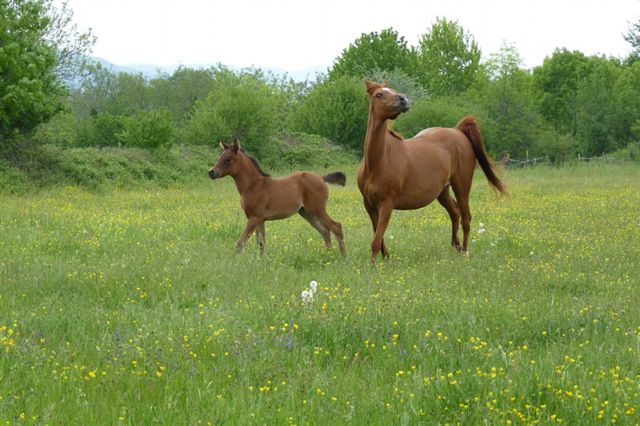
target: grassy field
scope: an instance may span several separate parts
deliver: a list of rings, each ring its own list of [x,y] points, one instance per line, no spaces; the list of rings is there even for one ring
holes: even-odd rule
[[[0,196],[0,424],[417,424],[639,424],[640,420],[640,300],[638,272],[640,261],[640,166],[631,164],[532,169],[505,173],[511,196],[498,201],[481,174],[476,177],[471,199],[473,222],[469,256],[461,256],[450,247],[450,219],[439,205],[393,215],[386,239],[393,258],[374,267],[369,266],[371,231],[351,169],[347,188],[331,187],[328,211],[344,226],[348,257],[342,260],[337,249],[326,251],[319,235],[301,217],[267,224],[267,253],[261,258],[253,238],[241,255],[234,254],[234,245],[245,223],[232,180],[202,181],[187,188],[90,193],[71,187],[23,196]],[[304,302],[300,296],[313,279],[319,284],[312,301]]]

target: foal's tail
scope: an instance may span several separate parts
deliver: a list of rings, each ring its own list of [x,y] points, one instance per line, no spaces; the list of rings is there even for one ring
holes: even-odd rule
[[[337,171],[339,172],[333,172],[323,176],[323,180],[328,183],[333,184],[344,186],[346,185],[346,176],[343,172]]]
[[[475,156],[491,186],[502,194],[506,195],[507,193],[506,187],[503,181],[497,176],[494,164],[488,156],[484,146],[483,139],[475,117],[471,116],[465,116],[455,127],[463,133],[464,133],[471,143]]]

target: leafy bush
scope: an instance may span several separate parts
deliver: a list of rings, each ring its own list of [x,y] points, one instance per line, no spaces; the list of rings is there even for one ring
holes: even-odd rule
[[[613,152],[607,156],[615,159],[640,161],[640,142],[635,142],[629,144],[625,147]]]
[[[75,117],[72,113],[66,112],[55,116],[47,122],[41,124],[37,127],[33,137],[34,141],[41,144],[54,144],[62,146],[71,146],[75,145],[78,132],[78,123]]]
[[[125,125],[126,117],[118,115],[114,115],[109,113],[101,113],[78,123],[77,132],[74,145],[80,147],[97,146],[101,147],[112,146],[116,146],[120,145],[120,134],[124,131]]]
[[[221,141],[231,142],[234,138],[239,138],[243,147],[257,155],[266,154],[269,150],[269,143],[278,130],[278,103],[282,101],[272,89],[262,78],[259,73],[248,73],[236,74],[229,71],[221,71],[216,77],[216,82],[213,89],[204,101],[197,102],[194,111],[187,124],[182,135],[186,143],[205,145],[217,145]]]
[[[303,133],[293,133],[284,136],[280,144],[279,167],[314,169],[331,167],[348,164],[352,165],[358,161],[352,150],[348,150],[340,146],[332,145],[329,140],[317,135],[311,135]]]
[[[9,163],[0,159],[0,193],[22,192],[25,188],[36,187],[47,187],[59,185],[74,185],[89,189],[118,188],[126,188],[144,186],[164,186],[207,178],[206,173],[215,156],[211,148],[188,146],[178,146],[167,151],[166,155],[158,156],[146,149],[118,147],[98,148],[94,147],[78,148],[64,148],[54,145],[39,145],[20,151],[19,156]]]
[[[334,80],[321,82],[312,90],[292,118],[292,131],[323,136],[332,142],[362,152],[368,117],[368,98],[361,78],[344,76]]]
[[[395,123],[394,128],[406,137],[410,137],[416,134],[423,129],[433,127],[453,127],[466,115],[472,112],[472,108],[467,107],[459,100],[455,98],[448,97],[444,98],[436,98],[420,100],[412,105],[409,111],[399,116]]]
[[[140,112],[132,116],[128,117],[124,120],[124,129],[117,137],[123,145],[148,149],[169,149],[173,143],[173,137],[174,127],[171,115],[167,110],[157,110]]]

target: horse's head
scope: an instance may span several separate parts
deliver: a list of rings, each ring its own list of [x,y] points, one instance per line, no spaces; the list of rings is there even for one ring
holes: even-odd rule
[[[408,111],[410,107],[410,100],[406,95],[398,93],[388,88],[385,81],[384,85],[368,81],[364,81],[370,98],[370,103],[371,109],[376,117],[383,119],[395,119],[400,113]]]
[[[237,160],[240,150],[240,145],[238,140],[236,139],[232,145],[227,145],[221,142],[220,144],[223,150],[223,151],[215,166],[214,166],[209,170],[208,174],[211,179],[217,179],[229,175],[233,175],[237,166]]]

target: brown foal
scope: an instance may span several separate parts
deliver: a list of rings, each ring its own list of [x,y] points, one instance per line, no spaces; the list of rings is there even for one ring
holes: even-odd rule
[[[452,225],[452,245],[461,252],[467,252],[470,229],[471,216],[469,206],[469,198],[475,166],[477,160],[491,186],[501,193],[506,194],[505,185],[496,174],[494,167],[485,150],[478,125],[474,117],[464,117],[455,128],[432,128],[421,131],[415,137],[405,140],[388,127],[389,122],[408,110],[411,105],[407,97],[379,84],[367,81],[365,83],[370,100],[368,125],[364,149],[364,157],[359,169],[357,182],[373,226],[374,236],[371,247],[371,262],[375,263],[378,253],[382,252],[383,257],[387,258],[389,254],[384,242],[384,234],[394,209],[405,210],[422,208],[436,199],[448,212]],[[461,221],[464,235],[462,245],[458,238],[458,229]],[[450,195],[449,186],[453,189],[456,199]]]
[[[321,234],[327,248],[331,248],[331,232],[336,236],[342,256],[346,255],[341,224],[333,220],[326,212],[328,193],[327,183],[346,185],[346,176],[341,172],[334,172],[322,177],[311,172],[297,172],[282,178],[272,178],[261,169],[256,160],[244,151],[237,140],[230,146],[222,144],[223,152],[216,165],[208,171],[211,180],[230,175],[234,180],[241,197],[241,204],[248,221],[245,229],[237,243],[236,249],[239,253],[253,232],[257,230],[257,240],[262,254],[265,246],[265,221],[284,219],[298,213]]]

